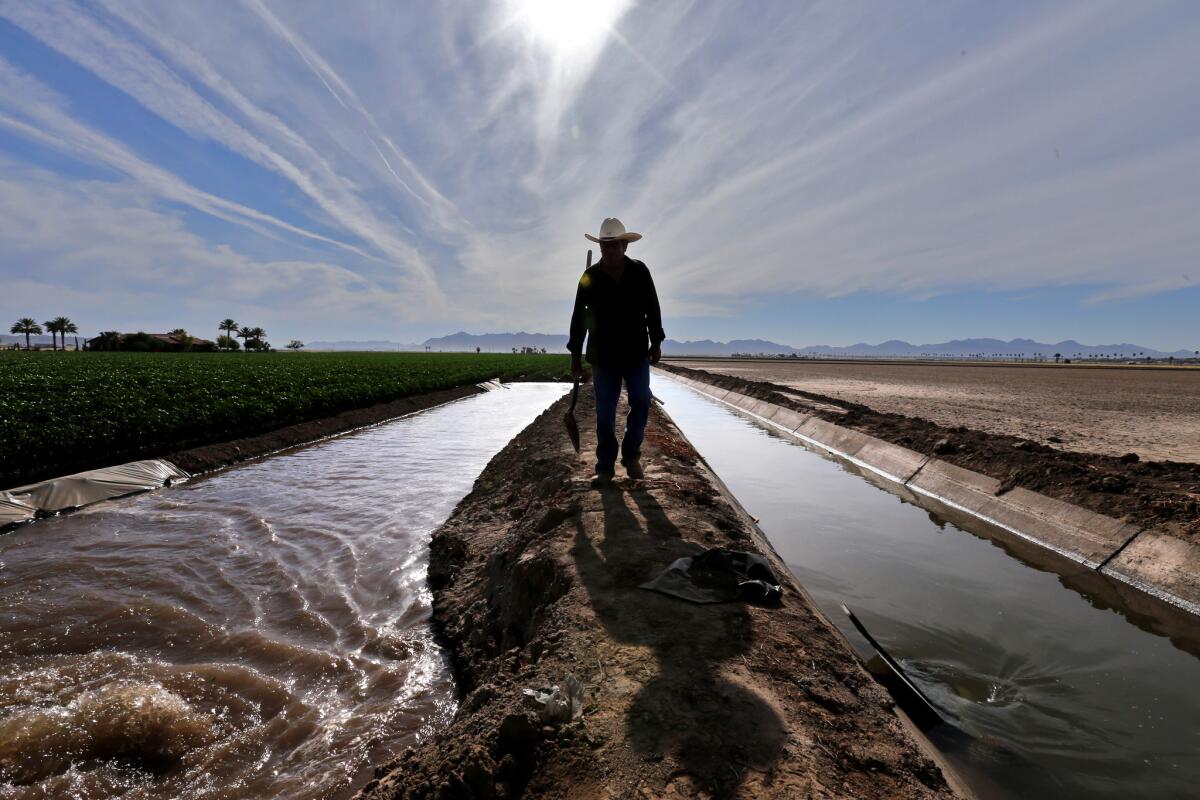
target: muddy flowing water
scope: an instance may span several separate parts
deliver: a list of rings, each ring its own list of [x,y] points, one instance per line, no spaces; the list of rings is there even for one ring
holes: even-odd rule
[[[683,431],[752,515],[827,616],[865,653],[868,648],[838,607],[847,604],[969,742],[951,741],[948,756],[987,795],[1005,797],[1173,798],[1196,797],[1200,780],[1200,659],[1130,621],[1095,598],[1068,588],[1071,579],[1027,565],[1000,548],[864,480],[852,466],[823,457],[719,403],[673,381],[655,376],[653,389]]]
[[[370,768],[412,743],[454,708],[450,678],[427,626],[429,603],[425,582],[429,534],[450,512],[491,457],[566,388],[556,384],[519,384],[153,493],[104,503],[71,515],[36,522],[0,539],[0,798],[312,798],[346,796],[367,779]]]

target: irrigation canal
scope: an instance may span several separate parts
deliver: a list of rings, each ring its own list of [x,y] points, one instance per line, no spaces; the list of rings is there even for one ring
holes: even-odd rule
[[[345,797],[366,779],[371,768],[426,734],[455,708],[449,675],[428,629],[429,599],[424,584],[429,534],[449,513],[493,454],[567,388],[553,383],[515,385],[216,474],[176,488],[106,503],[22,528],[0,539],[0,759],[20,780],[0,785],[0,798],[51,797]],[[676,422],[759,523],[826,615],[866,654],[867,646],[838,608],[847,603],[963,736],[946,742],[948,759],[1003,797],[1185,797],[1200,780],[1200,660],[1168,639],[1136,625],[1059,574],[1031,567],[990,542],[864,480],[853,466],[831,460],[686,387],[656,375],[653,388]]]
[[[1165,638],[1135,625],[1107,604],[1069,587],[1070,578],[1032,567],[993,543],[951,523],[867,481],[854,466],[821,455],[741,413],[676,382],[655,375],[653,388],[675,421],[743,505],[756,517],[770,541],[828,618],[866,655],[871,650],[839,608],[848,605],[942,713],[967,738],[948,741],[947,757],[984,791],[1001,797],[1194,798],[1200,774],[1200,659]],[[1110,580],[1079,567],[1093,585]]]
[[[15,771],[20,783],[0,783],[1,798],[308,798],[346,796],[368,779],[370,769],[399,752],[453,710],[453,685],[427,625],[430,604],[425,582],[429,534],[443,521],[493,455],[567,389],[557,384],[517,384],[206,477],[175,488],[96,505],[70,515],[39,521],[0,538],[0,766]]]

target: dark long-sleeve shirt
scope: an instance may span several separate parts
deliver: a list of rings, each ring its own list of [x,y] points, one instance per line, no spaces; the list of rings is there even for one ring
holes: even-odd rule
[[[598,264],[587,269],[579,281],[571,322],[567,349],[574,354],[582,353],[586,334],[586,358],[593,366],[610,367],[632,366],[647,356],[651,344],[659,344],[665,339],[659,302],[651,274],[643,262],[625,257],[625,269],[619,281],[615,280]]]

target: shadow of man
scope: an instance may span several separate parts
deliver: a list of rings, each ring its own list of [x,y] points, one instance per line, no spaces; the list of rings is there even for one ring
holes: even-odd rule
[[[781,717],[760,696],[722,674],[722,666],[746,651],[754,641],[753,623],[745,606],[735,604],[698,605],[638,588],[675,559],[701,552],[701,545],[683,540],[677,528],[650,492],[643,490],[627,493],[614,486],[601,492],[604,531],[590,533],[581,516],[577,517],[573,557],[595,612],[610,636],[620,643],[652,648],[659,674],[643,685],[627,711],[626,726],[630,743],[650,760],[672,756],[696,782],[719,797],[731,795],[740,784],[745,769],[767,770],[778,758],[786,735]],[[650,525],[644,526],[630,506],[631,500]]]

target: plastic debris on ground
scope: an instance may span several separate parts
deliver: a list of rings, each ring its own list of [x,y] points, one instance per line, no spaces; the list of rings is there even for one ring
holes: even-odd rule
[[[696,603],[717,603],[739,601],[768,606],[779,606],[782,599],[782,588],[779,580],[765,559],[760,555],[714,547],[694,556],[677,559],[655,578],[639,587]]]
[[[540,720],[543,724],[556,725],[568,723],[577,719],[582,715],[583,701],[583,690],[581,685],[573,675],[567,675],[564,682],[565,689],[555,685],[533,689],[525,689],[523,693],[529,705],[537,711]]]

